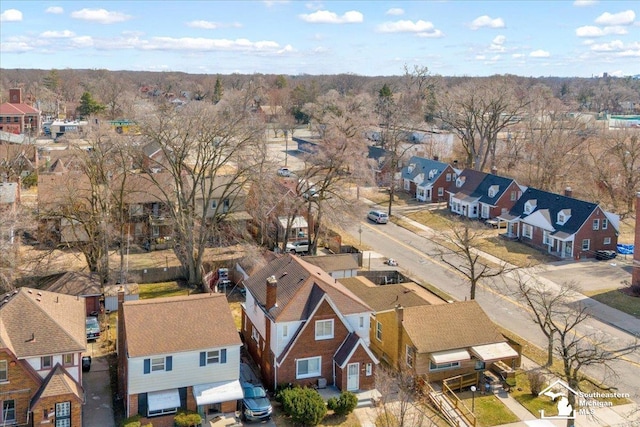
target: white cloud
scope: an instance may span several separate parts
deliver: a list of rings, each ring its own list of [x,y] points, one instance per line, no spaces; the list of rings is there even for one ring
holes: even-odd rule
[[[486,56],[484,55],[476,55],[475,59],[478,60],[485,60],[486,58]]]
[[[390,15],[397,16],[402,15],[404,14],[404,10],[400,8],[392,8],[388,10],[387,9],[386,15]]]
[[[433,31],[434,27],[432,23],[427,21],[419,20],[415,22],[408,20],[399,20],[401,21],[390,22],[386,22],[381,24],[377,27],[377,31],[385,33],[412,32],[428,32]]]
[[[599,16],[595,21],[597,24],[609,26],[628,25],[634,24],[635,16],[635,12],[632,10],[628,10],[626,11],[613,14],[606,12]]]
[[[187,22],[187,26],[192,28],[209,29],[215,29],[219,28],[218,24],[215,23],[210,21],[201,20],[197,20],[195,21]]]
[[[54,14],[62,14],[64,11],[62,7],[54,6],[50,6],[52,7],[48,7],[45,11],[45,13]]]
[[[287,0],[264,0],[263,2],[267,7],[271,7],[275,5],[289,3],[289,1]]]
[[[35,48],[30,41],[22,37],[11,37],[4,41],[0,42],[0,52],[9,53],[16,53],[27,52],[31,51]]]
[[[581,37],[600,37],[608,35],[624,35],[628,33],[627,29],[622,26],[607,26],[602,28],[595,26],[584,26],[576,29],[576,36]]]
[[[443,32],[437,29],[433,29],[433,30],[422,32],[417,33],[416,36],[422,38],[440,38],[444,36]]]
[[[85,8],[71,13],[72,18],[96,22],[103,24],[110,24],[119,22],[123,22],[131,19],[131,16],[118,12],[108,11],[104,9],[89,9]]]
[[[505,40],[506,42],[506,37],[503,35],[497,35],[492,41],[489,49],[492,51],[504,52],[506,50],[504,46]]]
[[[8,9],[1,13],[0,15],[0,22],[17,22],[22,21],[23,17],[22,12],[16,9]]]
[[[90,36],[80,36],[72,39],[71,40],[72,44],[71,42],[73,48],[87,48],[91,47],[95,45],[93,38]]]
[[[235,39],[237,40],[221,39],[193,38],[189,37],[178,38],[167,37],[154,37],[137,45],[136,47],[145,50],[175,50],[198,51],[215,51],[219,50],[232,51],[276,52],[282,49],[278,43],[271,41],[262,41],[252,42],[247,39]]]
[[[47,38],[68,38],[75,37],[75,33],[72,31],[68,30],[64,30],[62,31],[46,31],[42,33],[41,33],[40,37]]]
[[[547,51],[545,51],[540,49],[534,51],[529,54],[530,57],[541,58],[543,58],[550,57],[550,53]]]
[[[621,54],[624,52],[628,52],[624,55],[629,57],[628,53],[630,53],[637,52],[634,54],[629,55],[632,56],[637,56],[640,51],[640,42],[635,42],[625,43],[620,40],[615,40],[607,43],[595,44],[591,46],[591,51],[602,52],[618,52]]]
[[[492,28],[504,28],[505,24],[502,18],[492,18],[486,15],[484,15],[477,18],[470,24],[470,28],[474,30],[485,27]]]
[[[516,53],[511,55],[513,57],[511,58],[517,59],[524,58],[525,56],[525,55],[520,53]]]
[[[585,7],[594,5],[598,2],[595,0],[575,0],[573,3],[574,6],[579,7]]]
[[[302,14],[298,16],[305,22],[314,23],[339,24],[350,23],[359,23],[363,22],[363,14],[357,11],[349,11],[339,17],[336,13],[324,10],[320,10],[309,14]]]

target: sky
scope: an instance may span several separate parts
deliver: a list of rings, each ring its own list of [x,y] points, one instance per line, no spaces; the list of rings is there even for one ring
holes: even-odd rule
[[[485,76],[499,74],[527,76],[592,77],[604,74],[623,76],[640,74],[640,2],[604,0],[530,1],[381,1],[242,1],[141,1],[137,0],[87,1],[23,1],[1,0],[0,5],[0,67],[36,69],[96,69],[150,71],[178,71],[201,74],[254,74],[314,75],[347,73],[368,76],[402,75],[405,67],[427,67],[431,74],[447,76]]]

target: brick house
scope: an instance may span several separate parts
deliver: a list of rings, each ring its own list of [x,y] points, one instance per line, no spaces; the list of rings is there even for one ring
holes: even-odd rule
[[[531,188],[527,188],[509,212],[500,215],[497,221],[507,221],[507,231],[504,237],[516,239],[525,244],[545,250],[549,254],[562,258],[575,259],[595,257],[597,250],[617,250],[617,237],[619,233],[619,216],[603,210],[598,203],[579,200],[571,197],[570,189],[561,195]]]
[[[455,181],[456,177],[456,173],[452,166],[445,163],[416,156],[413,156],[402,170],[402,181],[403,189],[414,197],[419,201],[428,202],[441,202],[447,200],[445,191],[451,186],[451,182]]]
[[[242,345],[225,294],[204,294],[133,301],[124,301],[124,292],[119,293],[118,339],[118,388],[123,397],[127,417],[139,414],[145,419],[152,419],[154,426],[173,426],[173,418],[179,409],[196,410],[206,421],[222,413],[235,413],[238,401],[243,395],[240,379],[240,349]]]
[[[3,296],[0,305],[0,380],[0,399],[2,406],[0,421],[6,425],[33,426],[47,423],[56,426],[81,427],[84,396],[82,381],[81,356],[86,349],[85,312],[84,301],[72,296],[23,287]]]
[[[41,124],[40,111],[23,101],[22,88],[9,89],[9,102],[0,104],[0,131],[16,134],[29,134],[35,136],[39,135]]]
[[[374,376],[377,359],[369,349],[369,321],[372,311],[365,303],[324,271],[294,255],[286,254],[274,260],[244,281],[246,292],[246,301],[243,307],[241,333],[247,350],[260,368],[267,387],[273,390],[280,384],[315,385],[319,386],[330,385],[343,390],[370,390],[374,388]]]

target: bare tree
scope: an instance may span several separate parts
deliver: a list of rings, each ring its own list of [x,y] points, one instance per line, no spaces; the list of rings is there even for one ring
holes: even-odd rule
[[[481,252],[486,243],[489,231],[478,223],[464,218],[460,218],[451,222],[450,227],[440,236],[442,243],[438,247],[439,257],[442,261],[466,278],[470,286],[470,300],[475,299],[477,286],[481,280],[497,277],[516,269],[517,267],[510,266],[507,262],[501,261],[497,264],[490,264],[481,258]]]
[[[149,174],[149,178],[161,191],[174,224],[175,252],[185,271],[188,283],[193,286],[201,284],[202,274],[201,268],[206,247],[216,235],[217,226],[226,216],[229,206],[247,182],[250,173],[264,158],[254,151],[255,145],[264,143],[264,125],[251,112],[255,94],[249,90],[229,94],[217,104],[192,102],[180,109],[169,107],[161,108],[154,114],[140,119],[142,134],[161,148],[164,160],[157,165],[171,175],[173,184],[170,188],[157,181],[155,174]]]
[[[460,139],[467,158],[467,166],[477,170],[485,170],[489,166],[494,166],[496,162],[496,151],[498,134],[506,128],[520,121],[528,101],[517,89],[515,82],[507,77],[497,76],[491,78],[473,79],[443,91],[438,100],[437,116],[446,127],[454,131]]]

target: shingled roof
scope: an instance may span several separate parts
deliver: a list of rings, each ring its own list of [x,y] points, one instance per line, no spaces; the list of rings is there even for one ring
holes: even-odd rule
[[[86,347],[85,300],[78,297],[23,287],[4,295],[0,301],[0,345],[8,348],[15,354],[18,359],[44,355],[68,353],[84,351]]]
[[[31,404],[32,407],[36,405],[39,400],[48,397],[56,397],[71,394],[75,395],[82,402],[84,398],[84,391],[81,385],[73,379],[69,373],[58,363],[45,379],[43,384],[39,390],[32,399]]]
[[[431,353],[435,352],[503,342],[507,341],[500,333],[494,324],[475,300],[446,304],[409,307],[403,309],[403,326],[419,353]]]
[[[400,284],[380,286],[368,286],[363,282],[362,277],[338,279],[342,284],[373,308],[373,310],[377,313],[394,309],[395,305],[400,305],[404,307],[410,307],[431,304],[428,301],[422,298],[414,291]]]
[[[160,298],[123,302],[123,309],[128,357],[138,357],[215,348],[242,344],[225,295],[221,294],[200,294],[187,296]]]
[[[244,281],[245,288],[252,294],[258,304],[264,308],[266,304],[266,282],[268,277],[275,276],[277,283],[276,306],[265,311],[277,322],[305,320],[311,313],[323,295],[327,295],[343,315],[368,312],[373,311],[366,303],[320,268],[307,262],[295,255],[287,254],[274,260]]]

